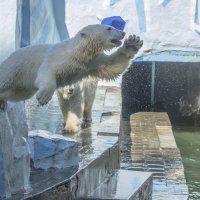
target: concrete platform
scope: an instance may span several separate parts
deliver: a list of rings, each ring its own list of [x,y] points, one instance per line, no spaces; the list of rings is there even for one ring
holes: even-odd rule
[[[121,92],[119,88],[99,87],[97,91],[95,102],[93,108],[93,122],[92,127],[81,131],[76,134],[66,135],[80,142],[79,143],[79,167],[73,167],[61,169],[56,169],[40,170],[32,169],[31,174],[31,181],[30,179],[32,190],[27,194],[21,193],[12,196],[9,200],[17,200],[21,199],[32,200],[54,200],[95,199],[129,199],[136,200],[141,199],[146,200],[150,200],[152,195],[152,177],[150,172],[137,172],[125,170],[119,170],[120,166],[120,155],[118,139],[120,128],[121,96]],[[36,106],[36,102],[32,99],[28,104],[28,108],[27,112],[29,129],[44,129],[53,133],[62,134],[62,116],[57,101],[56,97],[54,97],[49,105],[41,108]]]
[[[188,189],[185,178],[184,173],[184,169],[179,149],[177,147],[173,134],[170,121],[166,113],[141,112],[131,115],[130,122],[122,122],[123,127],[121,139],[122,155],[121,167],[124,169],[142,171],[153,172],[153,200],[184,200],[188,199]]]
[[[118,171],[114,171],[112,175],[94,191],[88,199],[99,199],[130,200],[151,200],[152,198],[152,173],[126,170],[116,170]]]

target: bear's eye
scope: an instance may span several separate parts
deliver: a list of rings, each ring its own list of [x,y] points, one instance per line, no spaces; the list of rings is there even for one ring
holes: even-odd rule
[[[113,29],[110,27],[107,28],[108,32],[109,31]]]

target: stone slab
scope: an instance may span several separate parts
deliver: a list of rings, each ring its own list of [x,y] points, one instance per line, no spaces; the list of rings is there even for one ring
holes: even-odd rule
[[[116,87],[107,87],[106,92],[104,103],[104,107],[108,107],[110,108],[115,107],[119,109],[121,108],[121,89]]]
[[[90,156],[90,160],[88,160],[86,164],[85,162],[80,162],[79,169],[69,168],[54,171],[50,170],[45,170],[45,175],[41,172],[36,171],[37,176],[33,176],[37,179],[31,183],[31,185],[34,186],[33,191],[25,197],[21,195],[21,197],[13,197],[12,200],[24,199],[29,200],[56,200],[54,199],[63,200],[87,199],[88,194],[90,194],[107,176],[113,169],[119,169],[119,147],[116,142],[108,144],[104,146],[107,146],[100,151],[102,152],[98,152],[98,157],[94,156],[93,158]],[[38,179],[42,179],[42,183],[38,183]],[[49,176],[47,180],[47,175]],[[85,154],[85,155],[89,156],[89,155]],[[38,176],[41,175],[41,177]]]
[[[163,128],[162,126],[157,127],[156,125],[156,131],[157,131],[160,143],[160,147],[163,148],[177,148],[176,142],[174,137],[173,132],[171,127],[167,127]]]
[[[118,136],[120,131],[120,113],[118,112],[106,112],[102,113],[100,124],[98,132],[98,135],[111,136]]]
[[[125,200],[139,200],[137,199],[146,200],[151,200],[152,196],[152,173],[146,172],[135,171],[127,170],[118,170],[116,171],[115,171],[107,178],[105,182],[100,185],[91,195],[89,195],[88,199],[106,199]]]

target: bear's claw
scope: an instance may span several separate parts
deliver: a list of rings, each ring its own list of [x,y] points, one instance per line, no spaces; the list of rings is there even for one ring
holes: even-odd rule
[[[68,134],[76,133],[76,132],[80,131],[80,126],[75,124],[68,124],[67,126],[66,124],[63,130],[63,133]]]
[[[43,106],[44,105],[45,105],[51,100],[52,96],[53,95],[46,92],[41,92],[37,94],[36,97],[38,101],[39,105]]]

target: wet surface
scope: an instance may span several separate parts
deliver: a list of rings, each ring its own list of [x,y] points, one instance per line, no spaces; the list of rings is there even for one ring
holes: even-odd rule
[[[95,185],[100,184],[99,181],[102,181],[105,177],[109,170],[119,168],[119,152],[117,143],[119,138],[115,136],[104,136],[98,135],[100,124],[103,119],[101,119],[103,113],[108,113],[104,115],[109,118],[114,112],[119,117],[121,106],[121,101],[119,89],[115,89],[104,87],[97,88],[98,89],[93,109],[93,120],[92,127],[83,130],[75,134],[67,134],[66,136],[74,139],[79,142],[79,168],[75,167],[67,168],[59,170],[54,169],[44,170],[38,170],[32,169],[31,174],[31,185],[32,189],[29,194],[25,195],[21,193],[12,197],[11,199],[21,199],[35,196],[30,199],[56,199],[59,195],[64,197],[60,199],[71,199],[66,196],[72,193],[77,196],[86,195],[93,190]],[[57,97],[55,95],[48,105],[39,108],[35,99],[32,99],[26,103],[27,115],[29,130],[40,129],[49,131],[55,134],[62,134],[62,115],[57,101]],[[113,129],[119,128],[119,122],[115,120]],[[57,185],[61,185],[64,184],[62,192]],[[74,177],[74,182],[70,182],[71,177]],[[112,96],[112,105],[109,100]],[[85,185],[87,181],[91,184]],[[95,179],[98,175],[99,179]],[[46,193],[43,191],[51,191]],[[73,187],[77,188],[74,191]],[[107,114],[111,112],[111,115]]]
[[[119,116],[121,108],[120,90],[116,88],[103,87],[99,87],[97,91],[96,97],[94,102],[92,119],[93,119],[91,128],[84,129],[74,134],[65,134],[66,136],[76,140],[80,143],[79,147],[80,157],[80,163],[79,163],[81,167],[85,166],[90,160],[96,158],[104,150],[111,146],[118,141],[118,137],[104,137],[98,134],[101,127],[101,123],[104,119],[102,115],[106,118],[112,118],[112,113],[114,113],[117,118],[109,129],[109,126],[105,127],[107,132],[111,135],[116,129],[119,130]],[[48,105],[41,107],[37,107],[36,99],[31,99],[27,104],[27,115],[29,130],[40,129],[49,131],[55,134],[61,134],[65,135],[63,132],[62,115],[58,103],[56,94]]]
[[[79,169],[71,168],[60,170],[49,170],[45,171],[36,170],[32,170],[31,175],[31,184],[33,189],[29,195],[34,195],[31,199],[42,200],[55,200],[59,195],[62,200],[69,200],[68,195],[74,194],[77,197],[83,197],[85,194],[85,199],[94,192],[94,188],[98,188],[101,183],[106,180],[107,174],[112,174],[111,169],[117,169],[119,166],[119,154],[116,134],[119,129],[119,120],[121,105],[120,90],[111,88],[99,87],[97,93],[93,109],[93,122],[91,128],[85,129],[76,134],[67,135],[67,137],[71,137],[79,142],[79,158],[80,156]],[[183,200],[187,199],[188,192],[185,180],[181,156],[174,140],[170,122],[166,114],[143,113],[135,114],[131,119],[131,123],[126,121],[122,121],[122,132],[120,138],[122,157],[121,168],[131,170],[130,173],[136,171],[154,172],[153,183],[153,200]],[[56,95],[47,106],[37,108],[35,100],[29,101],[27,112],[29,129],[44,129],[58,134],[62,134],[62,116],[57,101]],[[115,178],[110,180],[112,187],[108,188],[110,192],[105,193],[109,196],[109,194],[114,198],[123,198],[119,195],[124,195],[128,193],[125,189],[122,192],[118,193],[120,187],[126,186],[124,175],[116,173]],[[135,187],[144,177],[140,179],[135,179]],[[118,186],[116,180],[118,176],[122,180]],[[131,182],[131,175],[126,180]],[[95,195],[98,195],[98,190],[95,190]],[[102,128],[101,123],[105,125]],[[103,134],[109,132],[110,130],[110,134]],[[103,128],[108,125],[107,129]],[[147,185],[145,188],[148,189]]]
[[[122,121],[121,152],[122,150],[121,163],[121,167],[124,169],[144,171],[153,172],[153,200],[170,200],[172,199],[183,200],[188,198],[188,190],[185,179],[184,174],[184,170],[181,157],[180,152],[176,145],[171,128],[171,125],[168,116],[164,113],[136,113],[131,116],[130,122],[126,121]]]
[[[118,170],[113,173],[109,179],[102,184],[94,191],[92,195],[93,196],[88,199],[96,199],[104,197],[103,199],[118,199],[122,200],[135,199],[134,197],[140,188],[143,191],[140,199],[146,200],[151,198],[152,190],[152,185],[151,181],[152,177],[151,178],[152,174],[147,172],[138,172],[127,170]],[[149,188],[146,191],[145,184],[147,184]],[[149,196],[149,198],[146,197]]]
[[[180,149],[184,167],[185,169],[185,173],[186,179],[189,189],[189,199],[192,200],[199,200],[200,198],[200,128],[190,127],[174,127],[173,129],[175,137],[177,144]]]

